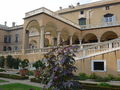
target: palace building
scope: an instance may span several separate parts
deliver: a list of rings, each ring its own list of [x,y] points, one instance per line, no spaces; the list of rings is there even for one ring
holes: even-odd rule
[[[23,25],[16,26],[14,22],[13,23],[12,27],[8,27],[5,21],[5,25],[0,25],[0,55],[5,55],[3,56],[10,55],[23,59],[29,59],[31,63],[32,63],[41,58],[42,58],[43,54],[49,51],[53,48],[61,43],[61,42],[66,41],[65,45],[71,45],[78,46],[79,48],[78,52],[76,54],[76,65],[78,69],[77,73],[83,72],[89,74],[93,73],[93,72],[102,76],[107,76],[105,75],[111,74],[116,76],[120,76],[120,21],[120,11],[119,13],[120,5],[120,0],[103,0],[95,2],[81,5],[79,2],[76,6],[71,5],[67,8],[62,8],[61,6],[59,11],[54,12],[50,10],[43,7],[29,12],[25,13],[24,21]]]

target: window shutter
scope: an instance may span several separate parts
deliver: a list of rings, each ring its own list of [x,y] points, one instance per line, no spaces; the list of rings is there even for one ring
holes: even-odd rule
[[[116,20],[116,16],[113,16],[113,21],[115,24]]]
[[[118,65],[118,70],[120,73],[120,61],[119,59],[117,63]]]

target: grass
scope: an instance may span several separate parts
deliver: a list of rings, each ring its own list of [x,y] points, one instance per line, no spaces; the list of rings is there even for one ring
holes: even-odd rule
[[[41,90],[41,88],[33,86],[22,84],[18,83],[14,83],[12,84],[0,85],[0,90],[33,90],[31,89],[36,90]]]

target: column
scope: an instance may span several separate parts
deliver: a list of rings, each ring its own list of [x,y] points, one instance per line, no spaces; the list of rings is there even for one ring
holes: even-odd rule
[[[57,33],[57,45],[60,45],[60,38],[61,32],[59,30]]]
[[[80,48],[82,49],[83,48],[82,41],[83,40],[79,39]]]
[[[98,39],[98,43],[100,43],[101,42],[99,37]],[[98,49],[100,49],[100,46],[98,46]]]
[[[112,42],[110,42],[109,45],[109,49],[113,48],[112,47]]]
[[[72,45],[72,35],[70,35],[70,45]]]
[[[40,28],[40,48],[44,48],[44,42],[45,44],[44,40],[45,39],[44,35],[45,37],[44,32],[44,26]]]

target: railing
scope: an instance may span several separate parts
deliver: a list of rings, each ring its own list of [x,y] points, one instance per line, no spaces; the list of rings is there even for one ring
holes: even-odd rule
[[[112,26],[116,26],[120,25],[120,22],[118,21],[114,21],[116,22],[104,22],[100,24],[96,25],[80,25],[81,29],[82,30],[95,28],[108,27]]]
[[[18,55],[22,54],[22,50],[17,50],[15,51],[0,51],[0,56],[13,55]]]
[[[80,59],[92,56],[97,55],[108,52],[113,50],[120,49],[120,38],[119,38],[109,41],[99,43],[96,45],[81,49],[78,50],[76,54],[78,56],[76,57]]]

